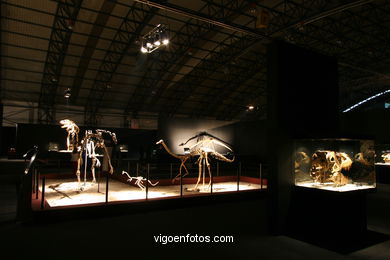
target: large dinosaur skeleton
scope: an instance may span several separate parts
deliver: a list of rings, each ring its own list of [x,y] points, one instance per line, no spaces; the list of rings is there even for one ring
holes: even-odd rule
[[[196,139],[196,143],[189,147],[184,148],[186,154],[182,155],[173,154],[166,145],[163,140],[158,141],[157,144],[162,144],[166,151],[173,156],[181,160],[181,164],[179,170],[179,174],[172,180],[174,181],[181,176],[183,177],[188,174],[188,170],[185,166],[185,163],[189,158],[199,156],[198,160],[196,162],[198,165],[198,179],[195,187],[191,189],[186,189],[189,191],[199,191],[198,186],[203,172],[203,188],[205,184],[205,176],[206,166],[209,174],[209,179],[208,188],[210,188],[212,175],[209,160],[210,156],[218,160],[228,162],[234,162],[234,158],[230,159],[215,150],[215,145],[218,145],[227,149],[231,153],[233,153],[233,149],[220,139],[212,135],[205,132],[203,132],[189,139],[184,143],[180,144],[180,146],[184,146],[190,141]],[[185,168],[186,174],[182,176],[182,168]]]
[[[130,182],[134,179],[135,179],[135,184],[142,190],[144,190],[146,188],[144,184],[142,183],[145,181],[149,181],[147,182],[153,186],[155,186],[160,182],[158,181],[154,184],[149,180],[141,176],[139,176],[133,177],[129,175],[126,171],[122,171],[122,176],[123,174],[127,175],[128,179],[127,181]]]
[[[78,146],[79,138],[78,140],[78,135],[80,130],[78,126],[74,123],[74,121],[68,119],[64,119],[60,121],[61,126],[62,124],[61,128],[65,128],[68,134],[67,137],[67,149],[68,151],[72,151]]]
[[[92,182],[96,183],[95,172],[95,167],[100,167],[101,164],[99,159],[98,159],[94,149],[99,148],[103,149],[104,156],[107,156],[109,167],[109,173],[112,174],[114,170],[111,161],[110,156],[107,150],[107,148],[104,142],[103,134],[109,134],[116,145],[117,141],[116,134],[106,130],[98,129],[94,131],[95,133],[91,130],[86,130],[85,135],[81,142],[79,150],[79,155],[77,169],[76,173],[79,185],[80,183],[80,168],[82,164],[83,160],[82,155],[85,151],[85,161],[84,168],[85,166],[84,175],[84,184],[86,181],[86,176],[87,158],[92,159],[91,170],[93,178]]]
[[[91,130],[86,130],[84,137],[79,144],[79,139],[78,135],[80,130],[76,123],[71,120],[67,119],[60,120],[61,128],[65,128],[68,134],[67,139],[67,147],[68,151],[78,151],[77,169],[76,174],[78,182],[80,189],[82,189],[81,185],[80,174],[81,176],[80,169],[83,162],[83,153],[85,153],[84,176],[84,185],[86,181],[86,175],[87,161],[89,157],[92,161],[91,170],[93,178],[92,182],[96,182],[95,173],[95,167],[100,167],[101,164],[95,151],[96,148],[102,148],[105,156],[107,156],[109,167],[109,171],[111,175],[114,172],[111,162],[110,156],[108,152],[104,141],[103,134],[109,134],[116,145],[117,141],[116,134],[112,132],[106,130],[98,129],[94,132]]]

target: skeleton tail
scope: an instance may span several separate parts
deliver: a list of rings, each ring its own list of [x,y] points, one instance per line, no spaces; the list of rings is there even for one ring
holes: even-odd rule
[[[154,185],[149,179],[148,181],[152,186],[156,186],[159,182],[158,180]]]
[[[217,152],[212,152],[211,155],[215,158],[222,161],[229,162],[233,162],[235,159],[235,157],[231,158],[233,159],[228,159],[228,158]]]

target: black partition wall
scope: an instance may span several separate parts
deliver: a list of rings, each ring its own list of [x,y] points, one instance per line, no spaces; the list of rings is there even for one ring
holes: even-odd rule
[[[339,125],[337,60],[333,58],[280,41],[274,41],[268,47],[268,72],[267,76],[268,82],[267,90],[268,118],[268,151],[270,167],[270,201],[269,206],[271,229],[272,233],[279,234],[285,233],[287,229],[287,221],[293,184],[293,162],[292,153],[293,139],[302,137],[337,136]]]

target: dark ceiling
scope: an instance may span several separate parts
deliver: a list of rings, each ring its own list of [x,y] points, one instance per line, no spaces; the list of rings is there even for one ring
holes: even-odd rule
[[[239,118],[250,104],[256,108],[251,112],[255,118],[263,117],[265,109],[266,64],[265,55],[266,44],[273,38],[279,38],[338,58],[340,77],[340,109],[344,109],[365,98],[387,89],[390,81],[390,1],[382,0],[361,1],[273,0],[226,0],[158,1],[108,0],[96,1],[64,0],[52,1],[6,0],[1,2],[1,99],[37,102],[39,111],[39,122],[52,123],[57,107],[64,103],[85,109],[85,123],[93,125],[102,111],[110,109],[121,110],[124,116],[147,112],[169,116],[185,116],[231,120]],[[168,25],[171,39],[169,45],[149,54],[140,53],[140,38],[161,23]],[[255,25],[268,13],[270,22],[264,29]],[[64,90],[71,89],[71,98],[67,101],[64,97]]]

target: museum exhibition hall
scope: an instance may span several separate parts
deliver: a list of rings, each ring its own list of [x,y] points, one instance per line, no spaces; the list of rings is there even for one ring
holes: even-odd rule
[[[1,0],[0,135],[0,258],[113,259],[121,258],[160,259],[390,259],[390,122],[390,41],[390,1],[384,0],[51,0]]]

